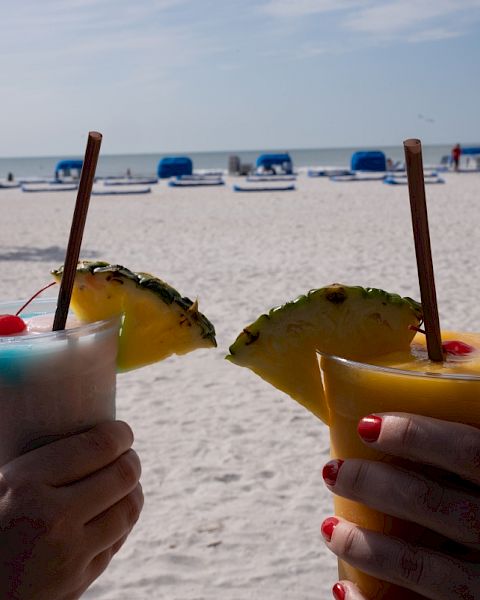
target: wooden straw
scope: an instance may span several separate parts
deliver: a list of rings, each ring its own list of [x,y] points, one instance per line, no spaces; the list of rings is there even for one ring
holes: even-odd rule
[[[80,179],[76,202],[65,259],[53,326],[53,331],[63,330],[65,326],[73,288],[86,219],[102,138],[100,133],[92,131],[88,135],[87,144]]]
[[[423,167],[421,141],[417,139],[409,139],[404,141],[404,147],[414,237],[419,281],[425,328],[428,354],[430,360],[438,362],[443,361],[443,355],[439,320],[433,269],[427,211]]]

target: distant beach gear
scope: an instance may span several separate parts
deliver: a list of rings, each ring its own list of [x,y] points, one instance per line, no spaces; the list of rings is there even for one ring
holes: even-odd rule
[[[63,177],[72,177],[79,178],[83,165],[83,161],[78,159],[66,159],[60,161],[56,164],[55,171],[55,178],[59,179]],[[72,175],[72,171],[75,173]]]
[[[20,187],[21,183],[17,181],[13,181],[3,180],[4,181],[0,181],[0,189],[11,189]]]
[[[242,163],[240,157],[236,155],[230,155],[228,158],[228,175],[247,175],[253,171],[253,165],[250,163]]]
[[[148,186],[139,186],[135,187],[131,186],[109,186],[111,187],[103,186],[94,186],[92,190],[92,195],[110,196],[113,195],[133,195],[146,194],[151,192],[151,188]]]
[[[378,181],[383,181],[387,176],[385,172],[376,174],[370,173],[361,173],[357,172],[350,175],[342,175],[330,177],[330,180],[336,182],[357,182]]]
[[[217,181],[222,178],[222,173],[210,174],[211,173],[202,174],[198,173],[194,173],[191,175],[183,175],[176,177],[177,180],[186,181],[213,181],[211,180]]]
[[[193,165],[192,161],[189,157],[181,156],[177,156],[175,157],[165,157],[160,160],[158,165],[157,174],[160,179],[164,179],[174,177],[185,175],[192,175],[193,171]]]
[[[463,173],[478,173],[480,170],[480,146],[468,146],[463,148],[462,146],[461,157],[466,156],[466,161],[462,161],[464,166],[459,166],[456,170],[456,172]],[[445,172],[449,171],[453,164],[452,157],[451,155],[445,155],[441,157],[440,165],[436,167],[438,171]],[[473,167],[469,166],[473,160]]]
[[[228,174],[232,175],[236,175],[240,173],[241,167],[241,160],[239,156],[235,155],[230,155],[228,159]]]
[[[194,171],[193,176],[200,177],[221,177],[226,173],[222,170],[208,169],[199,169]]]
[[[78,185],[75,183],[57,183],[42,183],[34,184],[22,183],[21,188],[23,192],[31,192],[35,193],[48,192],[53,192],[72,191],[77,189]]]
[[[273,153],[271,154],[263,154],[258,157],[256,161],[257,173],[268,172],[275,173],[278,167],[285,174],[293,174],[293,165],[291,157],[288,153]]]
[[[462,155],[480,155],[480,146],[476,147],[472,147],[474,146],[470,147],[462,147]]]
[[[327,167],[325,168],[309,168],[306,174],[310,177],[327,177],[340,176],[351,175],[354,173],[349,169],[345,169],[333,167]]]
[[[47,183],[51,184],[54,183],[58,183],[59,181],[60,180],[56,179],[41,177],[20,177],[18,180],[20,184],[43,184]]]
[[[401,177],[395,176],[388,176],[383,180],[385,184],[394,185],[408,185],[408,180],[406,176]],[[424,184],[444,184],[445,180],[436,174],[431,175],[424,175]]]
[[[378,172],[387,170],[385,153],[379,151],[360,151],[354,153],[351,158],[351,171],[371,171]]]
[[[171,187],[197,187],[216,186],[220,186],[225,184],[224,180],[222,178],[206,177],[197,178],[188,176],[186,177],[171,178],[168,184]]]
[[[159,183],[157,178],[138,178],[133,177],[129,178],[108,178],[103,181],[104,186],[114,186],[137,185],[150,185]]]
[[[233,190],[237,192],[267,192],[288,191],[292,191],[296,189],[294,184],[289,184],[281,186],[274,186],[266,184],[263,185],[259,184],[255,185],[251,185],[233,184]]]
[[[462,173],[469,172],[480,172],[480,146],[468,146],[466,147],[462,147],[462,156],[467,156],[466,167],[462,167],[457,170]],[[470,161],[471,157],[473,160],[474,168],[470,167]]]
[[[274,182],[295,181],[296,179],[296,175],[252,175],[246,177],[246,181],[251,182],[262,182],[271,181],[269,182],[276,181]]]

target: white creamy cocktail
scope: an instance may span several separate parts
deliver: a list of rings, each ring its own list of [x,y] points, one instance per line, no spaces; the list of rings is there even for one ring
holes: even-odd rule
[[[51,332],[56,299],[34,299],[21,315],[27,325],[27,329],[20,333],[0,337],[0,466],[21,454],[63,436],[84,430],[100,422],[115,419],[115,396],[118,341],[120,319],[116,318],[92,323],[81,323],[73,318],[68,320],[66,330]],[[15,314],[24,302],[0,303],[0,314]]]

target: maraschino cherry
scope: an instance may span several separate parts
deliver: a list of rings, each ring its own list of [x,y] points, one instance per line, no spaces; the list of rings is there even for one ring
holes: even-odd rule
[[[474,347],[464,342],[457,340],[450,340],[442,343],[442,349],[444,353],[456,356],[465,356],[475,351]],[[425,331],[415,326],[408,327],[412,330],[425,334]]]
[[[0,315],[0,336],[7,336],[20,333],[26,330],[27,326],[24,320],[19,315],[31,301],[44,291],[56,283],[57,282],[52,282],[38,291],[19,309],[15,315],[5,314]]]
[[[23,319],[16,315],[2,314],[4,315],[0,315],[0,336],[4,336],[11,335],[23,332],[26,328],[26,324]]]
[[[475,348],[468,344],[464,342],[456,340],[450,340],[442,343],[442,348],[445,353],[457,356],[464,356],[469,354],[473,352]]]

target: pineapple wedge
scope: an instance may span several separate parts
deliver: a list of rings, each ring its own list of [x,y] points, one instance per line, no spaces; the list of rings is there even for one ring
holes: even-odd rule
[[[120,371],[131,370],[163,359],[173,354],[184,354],[199,348],[216,347],[214,327],[207,318],[198,311],[198,304],[180,295],[178,291],[161,280],[147,273],[135,273],[124,267],[103,262],[81,260],[78,264],[71,301],[71,308],[80,320],[88,322],[106,319],[118,315],[122,316],[117,364]],[[51,271],[55,281],[60,282],[64,267]]]
[[[409,298],[404,298],[378,289],[346,286],[339,284],[332,285],[314,290],[280,307],[274,308],[243,330],[229,349],[230,354],[225,358],[236,365],[247,367],[271,384],[289,395],[328,424],[328,410],[325,404],[323,390],[316,351],[339,356],[354,360],[363,360],[369,357],[408,348],[415,332],[411,327],[417,327],[423,318],[420,304]]]

